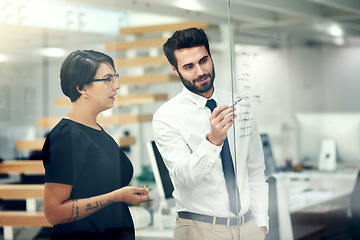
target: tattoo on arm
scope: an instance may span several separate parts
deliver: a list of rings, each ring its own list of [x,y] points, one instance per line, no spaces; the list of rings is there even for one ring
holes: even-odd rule
[[[75,221],[76,221],[79,216],[79,209],[78,202],[77,200],[73,200],[72,203],[72,210],[71,215],[68,221],[68,222]],[[74,215],[75,212],[75,217]]]
[[[115,202],[111,200],[108,200],[106,203],[102,204],[101,203],[100,201],[100,207],[101,209],[107,206],[112,204],[113,203]]]
[[[72,222],[71,221],[74,211],[74,201],[72,201],[73,205],[72,203],[72,210],[71,215],[68,221],[68,222]]]
[[[88,203],[86,206],[86,211],[89,211],[94,209],[99,210],[100,209],[99,204],[98,200],[97,202],[96,200],[96,205],[94,206],[93,207],[91,203]]]
[[[94,206],[90,203],[87,204],[85,210],[87,211],[94,210],[100,210],[105,207],[109,205],[110,205],[116,201],[108,200],[107,202],[103,204],[100,201],[96,201]],[[72,208],[71,215],[68,221],[69,222],[76,221],[79,217],[80,214],[79,209],[78,200],[72,200]]]
[[[80,206],[76,205],[76,215],[74,219],[75,222],[78,218],[79,216],[79,207]],[[77,204],[77,201],[76,202]]]
[[[107,202],[103,204],[99,201],[96,201],[96,204],[94,206],[90,203],[87,204],[86,211],[89,211],[94,209],[99,210],[115,202],[111,200],[108,200]]]

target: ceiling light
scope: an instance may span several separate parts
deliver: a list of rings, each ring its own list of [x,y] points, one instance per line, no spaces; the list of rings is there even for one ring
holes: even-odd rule
[[[174,2],[174,5],[180,8],[182,8],[188,10],[195,11],[199,11],[204,10],[204,7],[199,2],[191,0],[178,0]]]
[[[9,57],[7,55],[3,54],[0,53],[0,62],[8,62],[9,61]]]
[[[40,55],[47,57],[64,57],[66,55],[66,51],[64,49],[60,48],[45,48],[40,50]]]
[[[337,24],[332,24],[329,28],[329,30],[328,30],[331,35],[335,37],[343,37],[344,35],[343,29]]]

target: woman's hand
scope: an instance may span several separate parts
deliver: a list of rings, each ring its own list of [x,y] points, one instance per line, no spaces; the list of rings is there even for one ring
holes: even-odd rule
[[[133,205],[136,205],[141,202],[145,201],[149,199],[149,189],[145,186],[141,188],[139,187],[129,186],[125,186],[127,187],[124,187],[115,191],[119,198],[119,202],[120,201]]]
[[[90,215],[113,203],[120,201],[125,202],[129,204],[136,205],[141,202],[149,199],[149,189],[145,186],[142,188],[129,186],[118,189],[111,192],[100,195],[82,199],[70,199],[70,195],[73,187],[70,185],[55,183],[49,183],[45,183],[44,200],[44,213],[49,223],[53,225],[75,221],[81,219]]]

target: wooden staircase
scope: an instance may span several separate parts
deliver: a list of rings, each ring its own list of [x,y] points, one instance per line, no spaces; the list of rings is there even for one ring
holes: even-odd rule
[[[123,106],[139,104],[144,104],[153,103],[157,101],[164,101],[168,99],[168,95],[166,94],[144,93],[140,93],[138,94],[130,94],[122,96],[118,96],[120,95],[115,96],[115,100],[114,105],[117,106]],[[71,106],[71,101],[66,97],[56,98],[56,106],[59,107],[67,107]],[[127,77],[130,78],[126,81],[131,81],[131,79],[134,79],[138,81],[138,82],[142,80],[138,77]],[[143,77],[142,81],[147,81]],[[136,85],[136,83],[133,84]]]
[[[3,228],[3,235],[6,240],[15,238],[14,227],[26,228],[33,227],[50,227],[52,226],[48,223],[42,210],[37,209],[37,205],[36,201],[42,201],[44,194],[44,184],[0,184],[0,199],[5,200],[25,200],[26,204],[26,210],[0,210],[0,224]],[[41,160],[9,160],[0,163],[0,173],[3,174],[27,174],[25,175],[41,174],[45,173],[42,162]]]
[[[194,27],[206,29],[210,27],[210,25],[206,23],[188,21],[186,22],[173,23],[167,24],[163,24],[147,26],[130,27],[122,28],[120,30],[120,34],[129,34],[138,35],[157,32],[175,31],[181,29],[189,28]]]

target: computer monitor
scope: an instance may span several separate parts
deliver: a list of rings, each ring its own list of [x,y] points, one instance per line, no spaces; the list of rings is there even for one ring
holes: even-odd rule
[[[354,164],[360,164],[360,114],[356,113],[298,113],[295,115],[297,126],[297,149],[298,161],[301,163],[311,163],[318,164],[321,146],[325,139],[330,140],[328,139],[334,140],[336,148],[336,159],[337,163]]]
[[[149,155],[151,165],[160,199],[160,203],[162,208],[168,208],[168,204],[167,199],[170,199],[174,197],[172,197],[172,193],[174,190],[173,184],[172,184],[167,167],[165,165],[161,155],[156,146],[155,141],[152,141],[147,143],[147,148]]]

